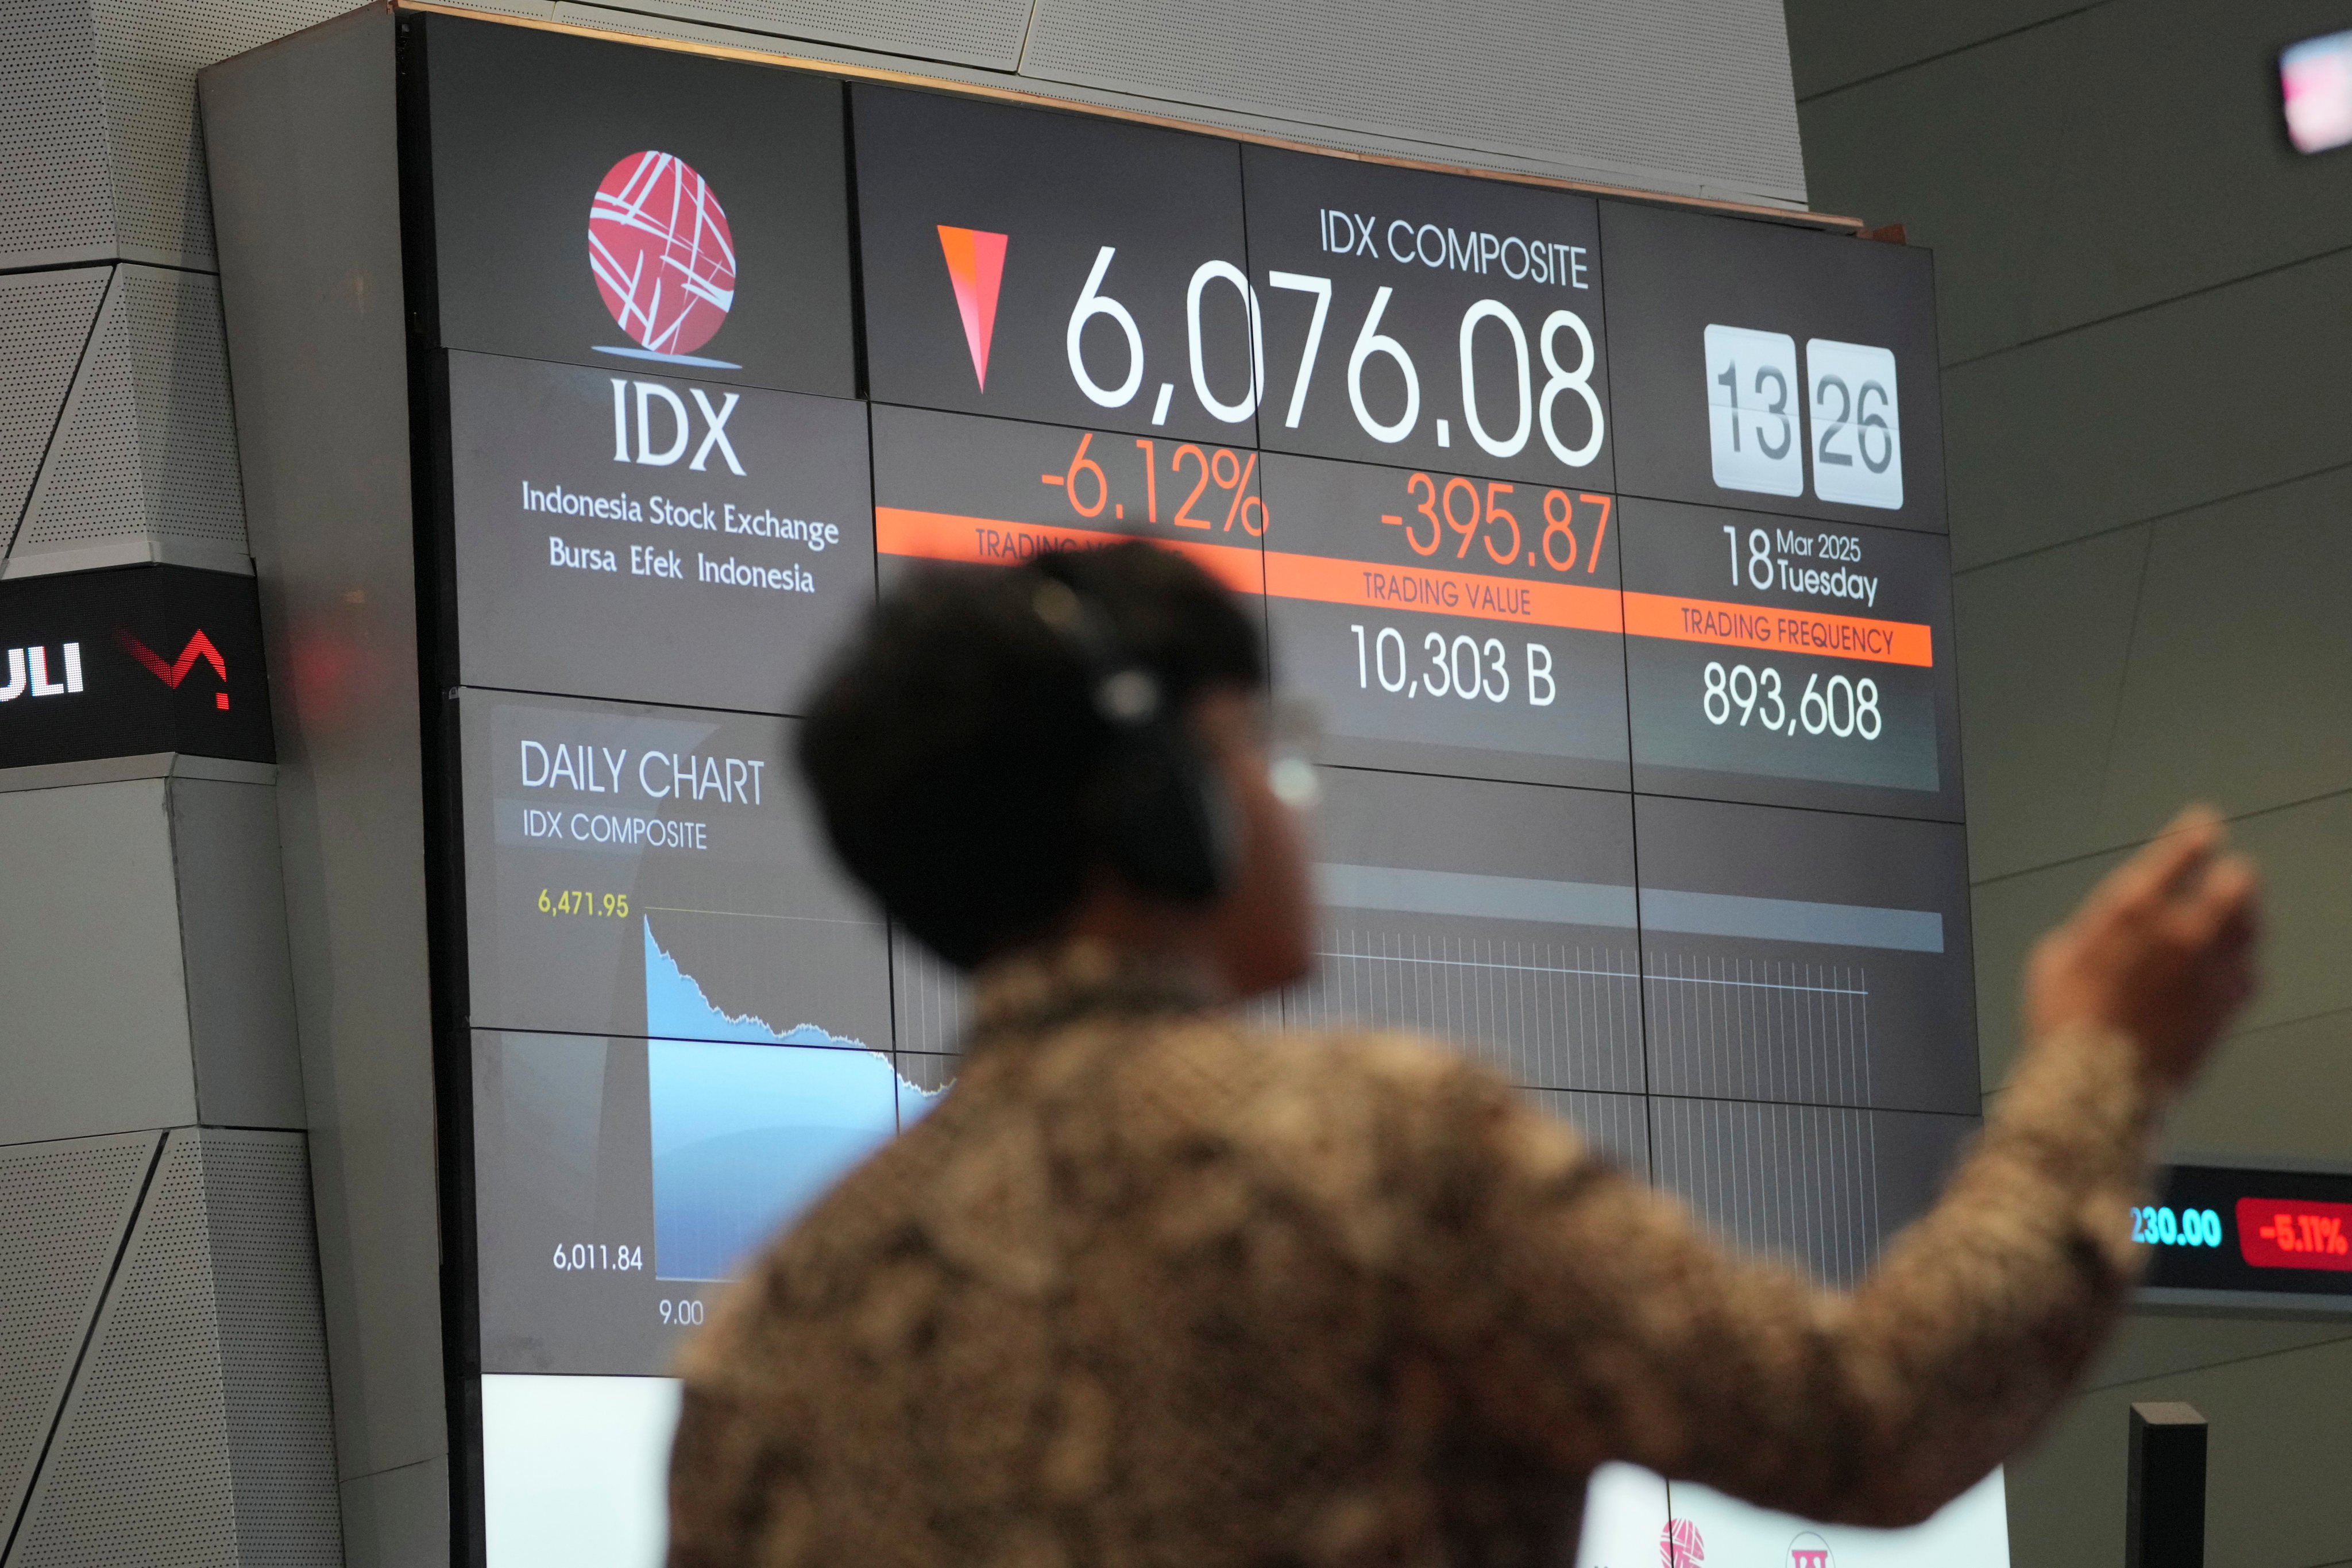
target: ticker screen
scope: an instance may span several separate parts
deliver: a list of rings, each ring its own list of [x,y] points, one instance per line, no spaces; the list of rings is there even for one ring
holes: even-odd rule
[[[2182,1163],[2163,1172],[2153,1201],[2132,1210],[2132,1238],[2151,1253],[2144,1293],[2158,1300],[2340,1311],[2352,1307],[2352,1173],[2337,1168],[2265,1169],[2212,1163]]]
[[[793,762],[810,682],[882,591],[940,563],[992,567],[1136,538],[1183,553],[1233,590],[1265,628],[1275,686],[1320,711],[1317,972],[1247,1016],[1279,1027],[1412,1030],[1486,1066],[1627,1169],[1678,1194],[1727,1241],[1850,1282],[1934,1195],[1980,1103],[1929,258],[1790,224],[1267,146],[1118,120],[430,16],[416,19],[406,150],[434,223],[422,332],[431,426],[419,447],[445,833],[446,1082],[468,1100],[446,1153],[469,1205],[466,1373],[480,1382],[486,1508],[506,1541],[582,1538],[566,1454],[656,1452],[638,1428],[676,1405],[643,1394],[747,1262],[858,1162],[956,1090],[966,982],[887,921],[835,868]],[[628,1494],[658,1517],[657,1477]]]

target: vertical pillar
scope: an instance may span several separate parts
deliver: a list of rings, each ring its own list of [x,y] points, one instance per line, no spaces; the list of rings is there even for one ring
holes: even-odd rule
[[[2176,1401],[2133,1404],[2130,1411],[2126,1568],[2203,1568],[2207,1443],[2207,1422],[2192,1405]]]

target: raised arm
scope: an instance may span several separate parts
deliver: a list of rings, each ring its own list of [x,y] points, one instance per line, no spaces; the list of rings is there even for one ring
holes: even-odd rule
[[[2140,1262],[2127,1220],[2146,1177],[2157,1113],[2201,1061],[2228,1016],[2250,991],[2256,919],[2253,877],[2242,861],[2222,856],[2219,823],[2195,813],[2111,877],[2034,953],[2027,988],[2028,1049],[1980,1138],[1937,1206],[1902,1234],[1866,1281],[1849,1295],[1816,1288],[1783,1268],[1733,1258],[1699,1233],[1679,1205],[1597,1163],[1563,1128],[1465,1075],[1430,1116],[1442,1131],[1444,1179],[1415,1276],[1427,1328],[1489,1431],[1575,1469],[1619,1458],[1821,1520],[1893,1526],[1923,1519],[2026,1441],[2062,1399],[2109,1329]]]

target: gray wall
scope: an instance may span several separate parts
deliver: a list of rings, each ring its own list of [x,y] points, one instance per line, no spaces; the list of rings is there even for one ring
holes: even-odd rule
[[[561,0],[471,0],[470,7],[588,27],[901,69],[1266,132],[1302,142],[1745,203],[1801,208],[1806,197],[1781,15],[1771,0],[1504,0],[1465,7],[1401,0],[632,0],[625,8]]]
[[[2352,584],[2352,153],[2303,159],[2280,134],[2273,58],[2282,43],[2352,22],[2342,5],[2297,0],[1981,0],[1934,7],[1789,0],[1789,28],[1811,189],[1818,205],[1891,223],[1937,251],[1985,1076],[1997,1085],[2015,1052],[2014,996],[2026,946],[2092,879],[2190,796],[2215,801],[2264,865],[2275,921],[2264,988],[2220,1062],[2172,1120],[2173,1149],[2352,1161],[2352,966],[2341,955],[2352,899],[2352,650],[2342,611]],[[2142,1316],[2041,1449],[2010,1472],[2015,1559],[2021,1568],[2121,1561],[2126,1407],[2135,1399],[2186,1398],[2213,1419],[2209,1562],[2306,1568],[2352,1561],[2352,1497],[2340,1479],[2352,1450],[2352,1324]]]
[[[0,1564],[18,1568],[122,1563],[334,1564],[341,1559],[288,943],[279,884],[274,767],[163,754],[0,772],[0,995],[8,998],[0,1042]]]
[[[342,1560],[330,1407],[272,768],[164,755],[0,773],[0,1556],[6,1568],[106,1562],[335,1563]],[[250,573],[193,76],[196,66],[328,16],[337,5],[272,0],[21,0],[0,26],[0,575],[19,576],[159,561]]]

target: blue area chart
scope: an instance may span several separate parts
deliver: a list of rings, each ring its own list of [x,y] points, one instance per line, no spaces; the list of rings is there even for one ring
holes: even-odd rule
[[[886,1054],[805,1022],[779,1032],[760,1017],[726,1015],[658,943],[648,921],[644,925],[649,1104],[657,1277],[675,1280],[730,1278],[743,1259],[895,1131],[927,1110],[937,1096],[902,1079]]]

